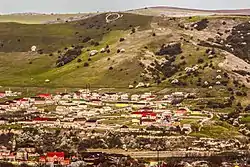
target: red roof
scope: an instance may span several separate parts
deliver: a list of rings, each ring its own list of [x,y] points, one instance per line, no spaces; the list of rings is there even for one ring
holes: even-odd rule
[[[28,101],[28,99],[25,99],[21,98],[23,99],[19,99],[16,101],[23,102]]]
[[[132,112],[132,114],[144,115],[148,115],[155,114],[154,112],[148,111],[139,111],[135,112]]]
[[[45,98],[51,97],[51,94],[39,94],[38,97]]]
[[[45,162],[46,161],[46,157],[44,156],[40,156],[39,159],[40,162]]]
[[[47,155],[47,157],[54,157],[55,156],[60,157],[64,157],[64,152],[48,152]]]
[[[38,118],[34,118],[33,121],[48,121],[48,118],[44,118],[36,117]]]
[[[158,114],[154,113],[150,113],[148,114],[147,112],[146,114],[142,114],[142,117],[152,116],[156,116]]]
[[[185,109],[179,109],[175,111],[177,112],[175,113],[184,113],[188,111]]]

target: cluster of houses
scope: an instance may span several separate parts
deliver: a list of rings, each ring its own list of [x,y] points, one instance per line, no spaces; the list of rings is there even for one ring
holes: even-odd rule
[[[175,127],[180,125],[180,121],[179,121],[181,116],[184,116],[188,114],[188,109],[184,108],[182,108],[175,110],[158,109],[148,108],[150,107],[145,107],[131,113],[132,121],[133,123],[137,123],[143,126],[149,126],[154,125],[162,127]]]
[[[21,92],[13,92],[10,90],[6,90],[8,91],[0,92],[0,100],[1,98],[10,97],[15,97],[21,95]]]
[[[164,127],[176,127],[180,125],[180,117],[187,115],[190,112],[188,108],[181,108],[174,110],[167,110],[167,105],[176,99],[185,98],[196,95],[192,94],[186,94],[182,92],[176,92],[169,95],[158,96],[151,93],[135,94],[130,95],[126,93],[101,93],[91,92],[88,90],[81,90],[71,93],[62,93],[54,95],[48,94],[39,94],[35,97],[23,98],[19,98],[0,103],[0,114],[9,113],[22,110],[24,113],[25,118],[14,118],[15,121],[9,122],[8,119],[0,117],[0,124],[5,124],[9,125],[18,124],[24,127],[34,127],[65,128],[83,129],[87,127],[96,127],[101,123],[100,119],[94,118],[103,114],[110,113],[110,114],[124,110],[128,110],[130,114],[126,115],[126,117],[130,117],[133,124],[148,126],[154,125]],[[183,127],[190,132],[191,130],[191,125],[186,125]],[[55,106],[52,111],[47,110],[45,106]]]
[[[20,148],[19,148],[15,151],[12,150],[4,146],[0,146],[0,161],[5,161],[10,162],[17,165],[20,165],[24,163],[33,166],[35,166],[39,164],[58,164],[63,165],[65,166],[70,164],[71,159],[72,159],[76,158],[74,157],[70,157],[72,158],[70,159],[65,158],[65,156],[64,152],[49,152],[43,155],[40,155],[36,150],[34,147]]]

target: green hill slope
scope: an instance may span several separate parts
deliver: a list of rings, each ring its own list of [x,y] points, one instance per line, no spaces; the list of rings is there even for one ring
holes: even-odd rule
[[[5,86],[29,86],[52,87],[84,87],[87,83],[95,87],[115,87],[128,88],[128,85],[136,85],[140,82],[163,88],[168,87],[181,87],[202,88],[215,87],[219,89],[233,86],[240,89],[248,85],[247,76],[241,77],[234,75],[234,71],[223,68],[221,65],[225,60],[229,52],[234,53],[224,48],[231,40],[234,35],[230,30],[242,23],[247,23],[247,18],[243,17],[232,18],[228,17],[208,17],[208,23],[204,23],[203,17],[185,18],[168,18],[119,13],[122,17],[114,21],[107,23],[106,18],[108,14],[105,13],[77,21],[61,24],[29,24],[7,23],[0,23],[0,85]],[[90,50],[96,50],[100,53],[90,57]],[[31,52],[30,49],[34,45],[38,47],[37,52]],[[106,47],[104,53],[99,52]],[[241,51],[241,48],[237,48],[237,52]],[[225,43],[220,43],[219,39]],[[44,81],[49,79],[49,83]],[[236,80],[240,84],[235,84]],[[194,25],[198,24],[198,28]]]

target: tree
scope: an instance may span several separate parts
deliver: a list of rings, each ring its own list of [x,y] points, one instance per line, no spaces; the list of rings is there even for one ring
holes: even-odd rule
[[[87,63],[86,61],[84,64],[84,67],[88,67],[89,65],[88,61]]]
[[[195,123],[193,123],[192,122],[191,127],[194,132],[198,132],[199,130],[199,124]]]
[[[134,32],[136,31],[134,27],[132,29],[132,33],[136,33]]]
[[[197,62],[199,64],[201,64],[205,61],[201,58],[199,58]]]
[[[121,42],[125,41],[125,38],[120,38],[119,42],[120,41]]]

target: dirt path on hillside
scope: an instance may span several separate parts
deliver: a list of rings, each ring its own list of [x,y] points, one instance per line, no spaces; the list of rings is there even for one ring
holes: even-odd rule
[[[228,52],[224,51],[223,53],[225,56],[225,60],[221,63],[219,63],[219,67],[227,71],[229,71],[232,78],[238,78],[241,82],[245,84],[246,87],[250,88],[250,83],[248,82],[247,81],[247,77],[250,81],[250,77],[249,75],[243,76],[235,72],[232,71],[237,70],[243,70],[249,72],[250,72],[250,64],[249,64],[243,60]]]

